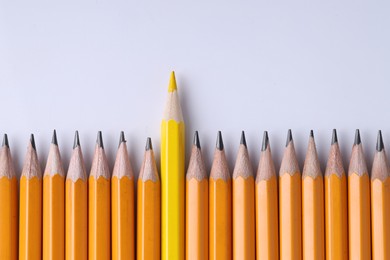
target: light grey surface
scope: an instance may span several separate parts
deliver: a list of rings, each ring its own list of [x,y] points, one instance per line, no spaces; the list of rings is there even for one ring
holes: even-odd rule
[[[239,143],[241,129],[245,130],[252,163],[257,170],[263,130],[269,130],[271,146],[278,170],[288,128],[292,128],[301,168],[304,158],[310,129],[314,129],[323,171],[329,148],[332,128],[337,128],[345,164],[349,161],[355,128],[361,128],[362,140],[370,169],[378,129],[382,129],[386,147],[390,140],[389,110],[390,52],[390,1],[337,1],[315,2],[299,1],[258,3],[217,1],[188,2],[102,1],[14,1],[0,0],[0,133],[8,132],[17,171],[20,171],[30,133],[35,133],[39,158],[43,166],[46,160],[53,128],[57,129],[58,139],[64,163],[67,170],[75,129],[79,130],[81,143],[89,170],[97,131],[102,130],[109,161],[112,168],[121,129],[125,131],[134,169],[138,175],[147,136],[151,135],[158,159],[160,142],[160,127],[170,70],[175,69],[187,128],[187,141],[191,143],[194,130],[199,132],[207,168],[210,168],[217,130],[222,130],[226,149],[232,170]]]

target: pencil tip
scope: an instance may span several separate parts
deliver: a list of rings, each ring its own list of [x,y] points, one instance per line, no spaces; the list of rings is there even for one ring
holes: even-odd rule
[[[54,128],[53,133],[52,140],[52,144],[57,145],[58,145],[56,131]]]
[[[9,148],[9,145],[8,138],[7,134],[4,134],[2,146],[5,147]]]
[[[153,149],[152,146],[152,142],[150,137],[148,137],[146,143],[145,150],[148,151]]]
[[[310,137],[314,138],[314,134],[313,130],[310,130]]]
[[[241,136],[240,144],[245,146],[246,148],[247,146],[246,140],[245,136],[245,133],[246,132],[242,131]]]
[[[124,131],[121,131],[120,134],[119,146],[123,143],[125,143],[126,142],[125,138]]]
[[[177,86],[176,82],[175,75],[174,71],[172,71],[170,76],[170,80],[168,90],[168,92],[172,92],[176,90],[177,90]]]
[[[73,150],[74,149],[79,146],[80,146],[79,135],[78,131],[76,129],[75,133],[74,140]]]
[[[33,149],[36,150],[36,148],[34,136],[32,133],[30,137],[30,142]]]
[[[225,148],[224,147],[222,136],[221,131],[218,131],[217,137],[216,148],[221,151]]]
[[[286,147],[287,147],[289,143],[293,141],[292,132],[290,128],[288,131],[286,143]]]
[[[336,129],[333,129],[332,135],[332,139],[331,143],[332,145],[338,142],[337,133]]]
[[[355,135],[354,145],[359,145],[361,142],[360,132],[358,128],[357,130],[356,128]]]
[[[381,131],[380,129],[378,132],[377,140],[376,149],[379,153],[380,152],[384,149],[384,145]]]
[[[101,130],[100,132],[99,130],[97,136],[97,140],[96,142],[100,148],[104,149],[102,134]]]
[[[195,131],[193,142],[193,146],[194,144],[198,149],[202,149],[201,148],[199,137],[198,131]]]
[[[262,145],[261,151],[265,151],[266,150],[268,145],[269,145],[268,132],[266,131],[264,131]]]

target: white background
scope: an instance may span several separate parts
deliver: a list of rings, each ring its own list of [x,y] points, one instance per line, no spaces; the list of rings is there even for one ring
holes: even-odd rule
[[[152,136],[157,159],[160,153],[160,124],[164,107],[170,70],[175,70],[186,124],[187,141],[191,142],[194,130],[199,130],[207,167],[210,168],[217,130],[222,130],[231,169],[233,168],[241,131],[245,129],[253,165],[257,168],[263,130],[269,130],[277,170],[281,160],[287,129],[292,128],[299,159],[302,167],[306,149],[309,130],[314,129],[322,166],[324,170],[329,148],[332,128],[337,128],[345,163],[347,167],[356,127],[360,129],[370,169],[378,130],[382,128],[386,144],[390,141],[390,125],[389,121],[390,101],[389,89],[390,85],[390,1],[330,1],[323,2],[299,1],[259,3],[240,1],[155,1],[12,1],[0,0],[0,133],[8,133],[16,168],[20,172],[30,132],[35,133],[40,160],[44,168],[53,128],[57,129],[65,169],[67,169],[73,142],[74,130],[79,130],[87,167],[89,170],[97,131],[102,130],[110,166],[113,166],[120,130],[125,130],[134,171],[138,174],[142,159],[146,136]]]

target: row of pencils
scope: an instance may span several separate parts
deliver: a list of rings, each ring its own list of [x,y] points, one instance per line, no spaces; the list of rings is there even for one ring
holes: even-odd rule
[[[297,161],[292,135],[289,129],[279,175],[275,171],[267,132],[264,133],[259,164],[256,175],[249,158],[244,131],[242,135],[233,174],[229,173],[221,132],[218,132],[215,152],[211,172],[207,172],[203,160],[198,132],[195,132],[190,160],[186,174],[185,233],[185,245],[186,259],[324,259],[374,259],[389,259],[390,236],[390,199],[389,172],[381,132],[379,133],[370,180],[363,152],[359,131],[356,133],[347,177],[344,171],[336,133],[334,129],[325,176],[321,171],[317,155],[313,132],[311,131],[302,175]],[[161,184],[154,157],[151,139],[147,138],[144,159],[137,182],[137,196],[135,196],[135,180],[128,154],[124,135],[122,131],[112,175],[107,164],[101,132],[98,133],[95,152],[89,177],[86,172],[77,130],[75,134],[73,150],[67,175],[63,169],[55,130],[43,176],[39,165],[33,134],[30,139],[20,180],[19,196],[17,178],[13,166],[7,135],[4,136],[0,157],[0,259],[34,259],[125,259],[161,259]]]

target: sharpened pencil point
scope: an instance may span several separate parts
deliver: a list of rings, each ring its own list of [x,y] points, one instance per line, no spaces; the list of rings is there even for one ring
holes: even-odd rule
[[[198,131],[195,131],[193,142],[193,146],[194,144],[198,149],[202,149],[201,148],[199,137]]]
[[[336,129],[333,129],[332,135],[332,139],[331,143],[332,145],[338,142],[337,133]]]
[[[355,135],[354,145],[359,145],[361,142],[360,132],[358,128],[357,130],[356,128]]]
[[[268,133],[267,131],[264,131],[262,145],[261,151],[265,151],[267,148],[269,144]]]
[[[103,150],[104,148],[102,134],[101,130],[100,132],[99,130],[97,136],[97,140],[96,142],[100,148],[101,147]]]
[[[79,146],[80,146],[79,135],[78,131],[76,129],[75,133],[74,140],[73,150],[74,149]]]
[[[57,137],[55,128],[53,131],[52,142],[52,144],[57,145],[58,145]]]
[[[152,146],[152,142],[150,137],[148,137],[146,143],[145,150],[148,151],[153,149]]]
[[[314,134],[313,130],[310,130],[310,137],[314,138]]]
[[[292,132],[290,128],[288,131],[286,143],[286,147],[287,147],[289,143],[293,141]]]
[[[126,142],[125,138],[124,131],[121,131],[120,134],[119,146],[123,143],[125,143]]]
[[[32,133],[30,137],[30,142],[33,149],[36,150],[36,148],[34,136]]]
[[[246,148],[247,146],[246,140],[245,136],[245,133],[246,132],[242,131],[241,136],[240,144],[245,146]]]
[[[173,70],[171,73],[169,85],[168,90],[168,92],[172,92],[176,90],[177,90],[177,86],[175,76],[175,74]]]
[[[7,134],[4,134],[2,146],[5,147],[9,148],[9,145],[8,138]]]
[[[380,152],[384,149],[384,145],[381,131],[380,129],[378,132],[377,140],[376,149],[379,153]]]
[[[225,148],[224,147],[222,136],[221,131],[218,131],[217,137],[216,148],[221,151]]]

